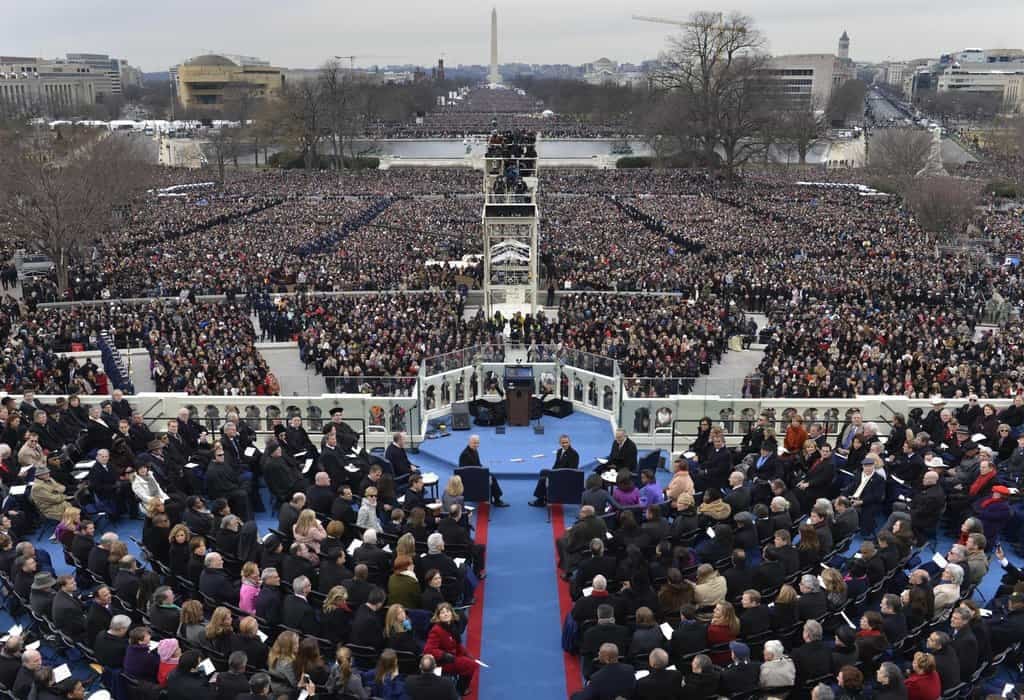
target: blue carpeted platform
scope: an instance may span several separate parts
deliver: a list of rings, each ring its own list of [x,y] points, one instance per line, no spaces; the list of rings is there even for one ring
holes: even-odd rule
[[[484,466],[497,476],[535,478],[539,470],[552,466],[560,435],[567,434],[580,455],[581,465],[592,463],[599,457],[607,456],[614,437],[610,421],[581,413],[575,413],[563,419],[545,415],[541,420],[545,431],[543,435],[535,434],[533,426],[521,427],[505,426],[505,434],[497,434],[495,427],[471,426],[471,430],[452,432],[449,436],[424,441],[418,445],[420,451],[452,466],[457,466],[459,457],[471,435],[479,435],[481,440],[479,451]]]

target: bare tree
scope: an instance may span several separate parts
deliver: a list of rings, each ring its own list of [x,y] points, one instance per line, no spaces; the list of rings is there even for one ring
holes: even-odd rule
[[[828,119],[832,123],[843,124],[848,120],[853,118],[855,122],[859,122],[863,119],[865,108],[865,98],[867,91],[867,85],[860,80],[853,79],[847,81],[832,91],[826,110]]]
[[[722,91],[719,101],[719,139],[724,156],[723,163],[730,178],[754,156],[766,152],[767,148],[763,139],[758,138],[770,116],[774,102],[770,95],[769,81],[760,73],[764,60],[756,55],[740,56],[733,64],[735,76],[728,88]]]
[[[637,111],[636,129],[641,133],[645,134],[647,142],[659,160],[665,160],[676,154],[691,155],[695,150],[696,132],[692,121],[683,117],[690,111],[690,106],[685,96],[680,91],[663,93],[652,96],[645,108]]]
[[[731,176],[733,165],[744,159],[746,148],[742,144],[756,135],[758,119],[746,113],[753,108],[754,97],[747,92],[757,88],[756,72],[762,61],[757,57],[764,45],[763,38],[749,17],[735,13],[726,18],[716,12],[695,12],[681,35],[670,39],[668,49],[661,58],[661,68],[652,75],[653,84],[658,88],[681,92],[691,107],[689,114],[680,117],[692,119],[696,138],[707,162],[714,162],[716,149],[722,146],[726,149],[726,163]],[[729,147],[722,144],[728,139]]]
[[[240,148],[241,128],[223,127],[215,129],[209,129],[206,137],[200,144],[201,151],[210,167],[216,168],[218,180],[223,187],[225,180],[225,170],[227,162],[234,161],[237,168],[237,158]]]
[[[805,165],[808,152],[815,146],[828,140],[828,117],[818,101],[813,99],[809,102],[791,103],[774,112],[772,121],[776,121],[778,131],[782,140],[796,149],[800,165]]]
[[[344,169],[346,145],[352,150],[351,144],[364,132],[365,116],[359,108],[360,97],[356,78],[352,71],[344,70],[336,59],[328,62],[321,68],[319,78],[323,101],[323,112],[329,133],[337,169]]]
[[[236,168],[238,167],[238,157],[247,154],[250,148],[251,121],[255,112],[259,109],[262,99],[259,95],[256,86],[247,82],[234,82],[225,87],[223,113],[225,119],[239,122],[239,130],[231,134],[236,146],[231,158]]]
[[[307,170],[319,167],[319,142],[327,128],[321,82],[317,80],[301,80],[286,84],[275,104],[276,109],[267,116],[277,121],[276,127],[285,140],[294,146],[303,155],[304,165]]]
[[[111,227],[115,209],[128,203],[136,192],[145,187],[152,171],[144,162],[135,140],[106,132],[78,130],[64,134],[38,130],[13,134],[0,147],[0,219],[7,220],[26,247],[46,254],[54,261],[59,290],[63,292],[68,288],[69,268],[91,242]]]
[[[877,176],[890,180],[900,189],[904,189],[910,184],[914,177],[927,163],[931,147],[932,136],[927,132],[913,129],[881,129],[871,133],[868,157],[868,168]]]
[[[921,177],[911,183],[904,194],[904,200],[907,206],[913,213],[918,224],[925,230],[935,234],[940,239],[949,239],[963,234],[967,226],[975,217],[981,189],[979,184],[968,180],[948,177]]]

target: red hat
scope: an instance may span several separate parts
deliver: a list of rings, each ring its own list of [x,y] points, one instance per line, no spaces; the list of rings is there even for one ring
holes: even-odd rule
[[[1003,485],[997,485],[992,488],[992,493],[999,494],[1005,496],[1010,494],[1009,488]]]

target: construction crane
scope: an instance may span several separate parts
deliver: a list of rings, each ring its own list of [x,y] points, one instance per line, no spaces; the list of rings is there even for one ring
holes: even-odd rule
[[[659,17],[633,15],[632,19],[636,21],[650,22],[655,23],[674,25],[682,27],[703,26],[702,24],[689,21],[677,20]],[[726,29],[733,28],[733,25],[722,24],[722,12],[717,12],[713,14],[717,19],[718,24],[714,25],[714,29]]]

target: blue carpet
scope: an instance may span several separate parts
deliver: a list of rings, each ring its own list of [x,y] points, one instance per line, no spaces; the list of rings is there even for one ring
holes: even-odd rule
[[[494,427],[472,426],[470,431],[453,432],[446,437],[426,440],[419,445],[421,453],[434,457],[453,467],[458,464],[459,455],[465,447],[470,436],[475,434],[481,437],[480,455],[484,466],[497,476],[518,477],[535,477],[539,471],[552,465],[560,435],[568,434],[584,465],[608,454],[614,436],[608,420],[580,413],[575,413],[562,419],[544,415],[541,422],[545,430],[543,435],[535,434],[532,425],[527,427],[505,427],[505,434],[497,434]]]
[[[559,602],[551,525],[546,522],[546,510],[531,508],[524,504],[532,498],[533,480],[511,480],[502,483],[510,509],[491,509],[491,522],[488,540],[488,571],[481,659],[492,667],[481,671],[479,698],[499,698],[564,699],[566,694],[560,638]]]

